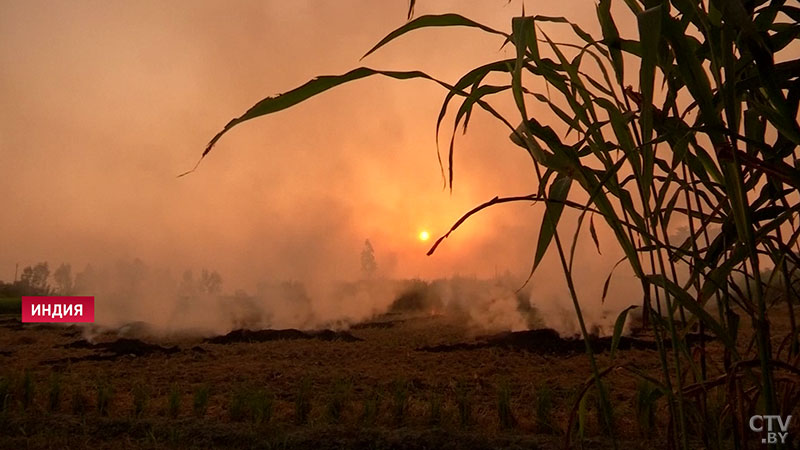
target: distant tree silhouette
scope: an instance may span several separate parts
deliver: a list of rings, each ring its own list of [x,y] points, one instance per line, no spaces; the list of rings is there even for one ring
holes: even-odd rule
[[[215,270],[210,271],[206,269],[203,269],[199,278],[196,281],[191,270],[186,270],[183,274],[182,279],[178,288],[180,297],[193,297],[199,294],[204,294],[217,295],[221,293],[222,287],[222,276]]]
[[[53,272],[53,278],[56,285],[56,290],[59,294],[66,295],[70,295],[73,291],[73,281],[71,271],[71,265],[63,263]]]
[[[50,287],[47,282],[50,274],[49,267],[47,262],[41,262],[33,266],[28,266],[24,268],[20,279],[20,283],[22,292],[29,295],[47,295],[50,291]]]
[[[372,278],[377,270],[377,265],[374,254],[374,250],[368,238],[365,242],[364,247],[361,253],[361,269],[363,273],[366,278]]]
[[[96,286],[97,274],[94,268],[91,264],[87,264],[83,271],[76,273],[73,285],[73,292],[85,295],[91,295]]]
[[[196,293],[196,286],[194,281],[193,274],[191,270],[186,270],[183,274],[182,279],[179,286],[179,295],[182,297],[193,297]]]
[[[211,294],[219,294],[221,291],[222,279],[218,272],[214,271],[209,272],[207,269],[203,269],[201,274],[201,278],[199,281],[200,287],[200,291],[204,293]]]

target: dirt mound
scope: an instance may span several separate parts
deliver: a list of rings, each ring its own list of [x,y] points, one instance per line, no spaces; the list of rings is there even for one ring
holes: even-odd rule
[[[139,357],[148,356],[154,354],[163,354],[167,355],[179,352],[180,350],[177,346],[167,347],[147,343],[136,339],[121,338],[114,341],[98,343],[92,343],[83,339],[66,344],[58,346],[59,348],[80,349],[86,349],[95,350],[96,353],[80,357],[70,357],[53,360],[44,361],[43,364],[57,364],[67,362],[90,361],[112,361],[123,356],[132,356]]]
[[[329,330],[306,332],[295,329],[274,330],[270,329],[264,330],[254,330],[241,329],[232,331],[225,335],[205,339],[204,342],[215,344],[252,343],[282,340],[293,340],[316,339],[327,341],[337,341],[354,342],[363,340],[345,332],[340,332]]]
[[[517,350],[540,354],[567,355],[586,352],[585,342],[581,339],[575,338],[563,338],[553,329],[539,329],[515,332],[507,332],[495,335],[478,338],[475,342],[421,347],[417,351],[438,352],[449,352],[453,351],[497,347],[505,349]],[[618,345],[618,349],[623,350],[635,349],[642,350],[656,350],[657,346],[654,341],[633,338],[622,336]],[[610,350],[612,337],[593,337],[590,341],[593,351],[599,353]],[[686,340],[689,345],[700,340],[700,336],[695,334],[686,335]],[[665,347],[672,344],[668,341],[664,341]],[[704,340],[711,340],[710,336],[704,336]]]

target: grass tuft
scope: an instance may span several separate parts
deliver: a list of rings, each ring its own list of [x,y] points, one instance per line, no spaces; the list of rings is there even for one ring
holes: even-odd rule
[[[272,417],[274,400],[273,394],[268,389],[259,389],[250,392],[249,396],[250,400],[249,405],[251,420],[255,425],[259,425],[269,423]]]
[[[507,380],[504,380],[500,385],[498,389],[498,416],[501,427],[505,429],[515,428],[517,422],[513,414],[511,406],[511,400],[512,396],[511,387]]]
[[[311,380],[306,377],[300,383],[295,399],[295,422],[298,424],[306,424],[308,421],[312,406],[311,405]]]
[[[553,412],[554,408],[553,401],[553,394],[551,388],[546,385],[541,385],[535,389],[535,420],[537,431],[541,433],[552,433],[556,430],[553,425]]]
[[[244,421],[247,415],[248,403],[248,394],[246,390],[242,385],[234,388],[231,394],[230,405],[228,410],[231,421],[238,422]]]
[[[342,419],[342,414],[347,406],[352,388],[351,383],[345,379],[337,379],[332,386],[332,390],[327,408],[327,415],[330,422],[336,424],[340,423]]]

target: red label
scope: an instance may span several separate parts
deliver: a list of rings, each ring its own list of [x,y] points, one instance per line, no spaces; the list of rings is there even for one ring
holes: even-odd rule
[[[46,297],[22,297],[22,322],[45,323],[89,323],[94,322],[94,296],[88,296],[78,297],[76,296],[50,296]]]

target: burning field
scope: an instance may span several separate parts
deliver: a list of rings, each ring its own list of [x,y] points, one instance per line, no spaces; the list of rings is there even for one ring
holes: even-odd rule
[[[491,333],[456,316],[405,311],[385,313],[343,329],[298,330],[294,329],[239,329],[215,336],[155,334],[143,323],[89,333],[86,327],[19,323],[18,319],[6,314],[0,323],[0,397],[3,401],[0,441],[3,448],[36,447],[73,448],[167,447],[290,448],[565,448],[568,429],[573,443],[581,436],[584,448],[611,448],[610,432],[614,432],[626,448],[659,448],[659,421],[664,420],[663,402],[645,403],[649,390],[623,368],[657,374],[659,363],[655,343],[647,337],[623,337],[612,360],[610,353],[611,337],[597,337],[590,341],[602,367],[618,366],[606,375],[614,407],[614,431],[602,425],[596,397],[591,391],[580,404],[575,401],[584,388],[589,369],[583,341],[546,329]],[[705,347],[712,356],[719,351],[718,344],[706,337]],[[580,409],[572,426],[568,420],[574,407]],[[687,338],[698,348],[700,339],[690,334]]]
[[[783,0],[612,0],[513,1],[218,1],[60,2],[0,1],[0,121],[0,192],[5,220],[0,220],[0,448],[491,449],[709,449],[800,448],[800,200],[800,7]]]
[[[583,384],[587,367],[579,348],[549,332],[531,334],[529,338],[506,334],[485,339],[443,316],[388,318],[353,326],[350,331],[240,330],[209,338],[153,339],[145,335],[121,337],[118,332],[102,333],[90,344],[76,327],[21,325],[13,319],[4,319],[0,333],[6,406],[2,440],[10,447],[31,443],[38,447],[55,441],[69,447],[115,446],[121,441],[134,445],[256,446],[287,442],[289,447],[311,445],[334,448],[372,444],[401,448],[456,445],[452,448],[510,446],[556,448],[561,441],[571,400]],[[626,350],[625,359],[645,362],[651,359],[647,350]],[[603,431],[590,422],[588,432],[602,442]],[[620,390],[620,395],[630,398],[633,391]],[[505,419],[499,412],[500,403],[507,410]],[[542,351],[537,350],[536,341],[541,339]],[[633,422],[620,428],[632,429]]]

